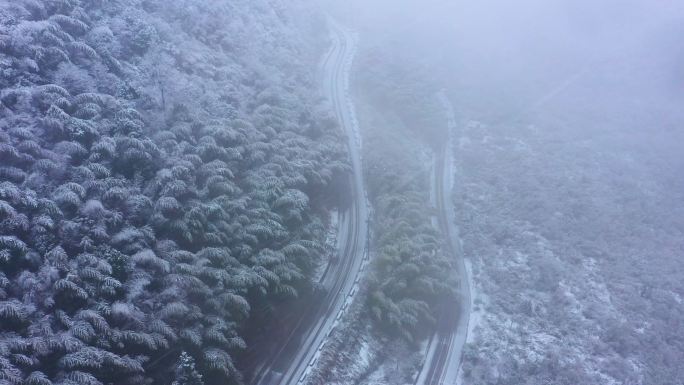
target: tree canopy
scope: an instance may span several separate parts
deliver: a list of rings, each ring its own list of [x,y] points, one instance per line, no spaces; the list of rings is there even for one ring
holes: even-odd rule
[[[234,365],[234,354],[246,347],[240,328],[255,310],[276,299],[297,294],[318,261],[324,234],[323,214],[331,184],[349,170],[339,135],[322,108],[311,71],[314,55],[299,35],[299,18],[272,11],[267,1],[241,0],[202,2],[179,0],[19,0],[0,4],[0,273],[0,384],[122,384],[165,383],[192,384],[241,383],[241,377]]]

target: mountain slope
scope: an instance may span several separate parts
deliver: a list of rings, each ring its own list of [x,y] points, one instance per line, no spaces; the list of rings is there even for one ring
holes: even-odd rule
[[[240,331],[247,320],[269,311],[273,302],[293,296],[306,285],[322,251],[326,209],[349,168],[333,121],[319,101],[312,73],[316,43],[301,37],[310,35],[300,3],[284,7],[270,1],[122,1],[27,0],[0,4],[0,102],[0,342],[0,379],[8,383],[115,383],[119,384],[170,383],[182,351],[181,368],[196,366],[205,383],[241,383],[232,361],[245,344]]]

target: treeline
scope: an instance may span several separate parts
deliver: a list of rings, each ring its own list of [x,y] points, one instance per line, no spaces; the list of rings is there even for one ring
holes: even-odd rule
[[[456,285],[453,263],[444,253],[442,235],[432,226],[431,217],[435,209],[430,206],[428,195],[429,183],[429,174],[426,166],[405,155],[416,151],[412,142],[400,140],[385,147],[377,157],[368,158],[367,172],[369,193],[375,210],[373,228],[374,257],[369,287],[368,308],[373,319],[377,321],[382,330],[401,337],[414,344],[425,337],[435,322],[441,300],[453,296]]]
[[[378,57],[365,57],[363,68],[371,68],[360,76],[359,85],[366,98],[364,104],[371,106],[362,124],[366,133],[364,141],[364,165],[369,194],[374,210],[372,229],[374,258],[369,282],[368,311],[381,330],[393,336],[399,336],[411,344],[420,342],[432,329],[439,311],[439,304],[446,298],[455,297],[456,279],[451,256],[445,255],[443,235],[432,225],[432,217],[436,213],[430,202],[430,183],[429,158],[426,154],[439,132],[444,132],[446,122],[439,119],[443,114],[438,113],[436,99],[425,81],[406,67],[377,65]],[[365,65],[376,61],[376,65]]]
[[[338,180],[349,170],[333,121],[315,98],[309,64],[314,55],[300,39],[294,16],[272,2],[252,0],[198,2],[179,0],[19,0],[0,4],[0,269],[0,384],[157,384],[241,383],[232,360],[245,346],[240,329],[252,314],[304,287],[322,251],[324,210]]]
[[[432,225],[432,216],[437,214],[430,202],[430,150],[438,148],[446,136],[446,118],[436,96],[437,88],[433,78],[425,68],[402,56],[400,47],[389,45],[382,48],[374,46],[361,56],[360,67],[366,70],[361,71],[357,83],[365,99],[363,104],[370,106],[362,125],[366,135],[364,139],[364,165],[369,194],[374,209],[373,238],[374,259],[369,288],[368,308],[371,316],[382,330],[396,336],[400,336],[411,344],[418,342],[431,332],[443,301],[449,298],[455,299],[456,271],[452,264],[453,256],[445,255],[443,235]]]

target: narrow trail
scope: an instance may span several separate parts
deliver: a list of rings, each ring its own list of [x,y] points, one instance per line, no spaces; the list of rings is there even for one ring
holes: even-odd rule
[[[258,368],[251,383],[255,385],[287,385],[304,383],[311,368],[315,366],[322,348],[331,332],[347,309],[358,289],[359,278],[368,261],[367,241],[368,237],[368,203],[363,182],[360,153],[361,142],[357,119],[349,93],[349,77],[356,50],[356,35],[340,26],[331,20],[329,24],[331,33],[332,45],[322,62],[323,84],[324,90],[332,105],[337,118],[349,141],[348,145],[353,173],[350,178],[352,197],[350,207],[340,215],[337,249],[340,259],[331,261],[320,281],[325,290],[325,295],[320,298],[313,298],[302,311],[294,327],[283,341],[275,341],[279,347],[273,351]]]
[[[468,325],[470,317],[471,297],[469,282],[458,228],[454,221],[454,209],[451,199],[451,195],[453,184],[453,136],[456,129],[456,120],[453,107],[445,94],[440,94],[440,99],[447,113],[448,133],[448,139],[435,155],[434,160],[433,174],[431,178],[431,202],[437,209],[437,217],[432,224],[439,228],[445,238],[446,244],[446,251],[455,258],[459,279],[458,302],[447,302],[443,304],[435,333],[430,338],[426,351],[425,361],[413,385],[449,385],[456,384],[461,363],[468,330]]]

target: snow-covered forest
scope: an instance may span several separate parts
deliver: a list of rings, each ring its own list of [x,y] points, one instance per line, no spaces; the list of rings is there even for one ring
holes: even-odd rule
[[[675,385],[684,377],[684,155],[684,92],[684,3],[677,0],[487,0],[0,0],[0,385],[581,385]]]
[[[234,361],[246,345],[242,333],[246,322],[271,311],[273,303],[292,297],[310,285],[310,277],[322,254],[328,209],[335,204],[337,191],[343,191],[349,166],[337,126],[321,100],[314,75],[319,47],[316,19],[296,1],[235,0],[227,1],[153,0],[0,0],[0,384],[213,384],[242,383]]]

